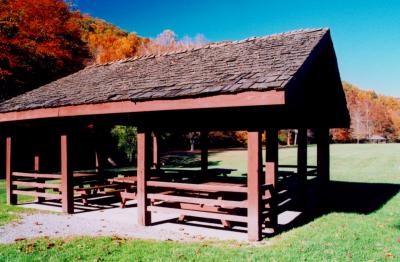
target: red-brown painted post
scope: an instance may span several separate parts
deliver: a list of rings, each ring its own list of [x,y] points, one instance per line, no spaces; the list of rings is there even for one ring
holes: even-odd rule
[[[320,128],[316,130],[317,150],[317,173],[319,178],[323,185],[323,186],[327,186],[329,184],[330,178],[330,141],[329,128]]]
[[[104,167],[105,159],[102,157],[104,157],[103,152],[100,146],[97,146],[95,150],[95,168],[97,175],[101,178],[103,178],[104,171]]]
[[[73,176],[69,157],[68,138],[66,134],[61,134],[61,167],[62,199],[62,212],[70,214],[74,213],[73,184]]]
[[[272,128],[267,130],[266,135],[266,157],[265,176],[265,180],[266,184],[272,185],[275,187],[277,182],[278,164],[278,130],[276,129],[272,129]]]
[[[100,172],[100,158],[99,153],[97,149],[95,149],[95,169],[97,174],[101,173]]]
[[[39,171],[40,165],[40,158],[38,152],[34,157],[34,171]]]
[[[7,136],[6,141],[6,182],[7,200],[7,204],[9,205],[13,205],[17,204],[17,195],[13,194],[12,192],[15,187],[16,186],[12,185],[13,180],[12,173],[12,138]]]
[[[106,127],[103,125],[94,125],[92,141],[95,155],[95,168],[96,172],[101,178],[104,172],[104,166],[106,161],[104,153],[105,152],[104,148],[105,134],[103,133],[107,132],[105,130]]]
[[[305,128],[299,128],[298,131],[297,140],[298,144],[297,153],[297,173],[299,177],[300,184],[300,188],[301,202],[305,203],[306,197],[307,175],[307,142],[308,138],[307,137],[307,129]]]
[[[249,241],[257,241],[261,240],[262,221],[261,218],[262,214],[261,201],[261,187],[262,159],[260,158],[261,146],[261,133],[258,131],[248,131],[248,170],[247,174],[248,196],[248,237]]]
[[[271,128],[266,131],[266,153],[265,176],[265,184],[270,185],[270,190],[266,190],[264,195],[267,199],[270,198],[269,206],[269,221],[271,229],[275,231],[278,223],[277,212],[276,194],[276,190],[278,175],[278,166],[279,162],[278,160],[279,154],[278,149],[279,151],[278,134],[278,129],[275,128]]]
[[[302,179],[306,179],[307,167],[307,129],[303,128],[302,128],[298,130],[298,136],[297,140],[298,142],[297,159],[298,171],[298,175],[300,175]]]
[[[160,169],[160,162],[159,145],[158,141],[159,139],[158,134],[155,132],[153,132],[153,166],[155,168],[158,170]]]
[[[40,168],[40,158],[39,153],[37,150],[36,153],[34,157],[34,170],[35,172],[39,172]],[[39,203],[45,201],[45,198],[43,197],[37,197],[37,200]],[[37,188],[36,191],[40,193],[46,192],[45,191],[45,189],[43,188]],[[39,183],[43,183],[46,181],[43,179],[39,178],[35,180]]]
[[[137,186],[137,210],[138,214],[137,216],[139,225],[146,226],[151,224],[151,213],[152,212],[148,211],[149,200],[147,197],[148,189],[146,184],[148,179],[150,175],[150,170],[151,156],[150,152],[151,134],[149,131],[139,129],[137,136]]]
[[[201,156],[201,170],[203,175],[207,175],[208,169],[208,132],[206,131],[202,131],[200,134],[200,138]]]

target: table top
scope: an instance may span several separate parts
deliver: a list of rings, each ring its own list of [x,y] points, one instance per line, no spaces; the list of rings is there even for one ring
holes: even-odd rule
[[[117,177],[108,179],[109,182],[114,183],[119,183],[136,184],[137,182],[137,176],[127,176],[125,177]]]

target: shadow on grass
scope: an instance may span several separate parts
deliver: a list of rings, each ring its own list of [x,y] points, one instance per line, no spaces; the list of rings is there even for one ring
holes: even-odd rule
[[[287,231],[293,228],[302,226],[316,219],[317,218],[334,212],[360,214],[367,215],[377,211],[383,207],[386,203],[400,192],[400,184],[369,183],[332,181],[331,181],[327,190],[321,190],[320,185],[317,179],[313,181],[309,182],[309,189],[312,193],[308,195],[306,201],[311,202],[315,199],[318,199],[319,203],[310,208],[295,204],[288,207],[288,209],[305,211],[301,215],[289,224],[280,227],[280,232]],[[400,225],[397,226],[400,230]]]
[[[327,212],[341,212],[363,214],[369,214],[378,210],[388,201],[398,193],[400,192],[400,185],[396,184],[370,183],[346,182],[332,181],[330,184],[330,193],[327,197]]]

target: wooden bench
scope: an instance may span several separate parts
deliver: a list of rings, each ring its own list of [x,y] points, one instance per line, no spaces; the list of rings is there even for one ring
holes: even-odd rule
[[[137,177],[135,176],[127,176],[125,177],[117,177],[109,179],[108,180],[109,182],[117,185],[122,188],[120,190],[121,204],[121,208],[125,208],[126,202],[129,200],[135,200],[137,195],[136,193],[136,189]]]
[[[93,197],[108,195],[115,195],[120,196],[120,194],[122,190],[118,188],[121,186],[117,184],[101,184],[99,185],[95,185],[87,187],[82,187],[74,188],[74,191],[78,194],[74,195],[83,199],[82,200],[83,205],[87,206],[88,204],[88,198]],[[107,190],[105,189],[113,189],[111,190],[105,191]]]
[[[180,209],[175,209],[167,207],[157,206],[149,208],[153,210],[161,209],[159,210],[181,212],[178,221],[184,221],[186,216],[201,214],[202,217],[215,218],[220,217],[221,224],[226,228],[232,228],[230,221],[241,221],[244,219],[236,215],[237,208],[247,208],[247,200],[229,200],[225,198],[226,193],[247,193],[247,189],[244,184],[216,182],[208,182],[199,184],[176,183],[156,181],[148,181],[149,186],[173,189],[175,193],[173,195],[169,194],[157,194],[152,193],[148,194],[148,198],[153,199],[161,200],[168,204],[178,203]]]
[[[137,182],[137,177],[135,176],[129,176],[127,177],[118,177],[112,178],[108,180],[109,182],[118,184],[123,188],[120,190],[121,204],[121,208],[125,208],[127,200],[136,200],[137,194],[137,190],[136,186]],[[176,191],[162,191],[164,192],[159,192],[159,194],[170,194]],[[150,199],[150,202],[153,203],[155,202],[155,199]]]

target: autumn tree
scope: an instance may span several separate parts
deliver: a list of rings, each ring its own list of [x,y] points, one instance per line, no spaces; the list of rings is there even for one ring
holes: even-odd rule
[[[102,20],[93,18],[87,15],[82,15],[79,22],[82,28],[82,40],[88,44],[90,52],[93,58],[92,63],[104,63],[131,57],[138,55],[139,49],[144,45],[149,42],[149,39],[140,37],[135,33],[129,33],[117,27]]]
[[[338,142],[347,142],[352,140],[352,138],[351,134],[350,129],[344,128],[334,128],[336,129],[331,129],[330,131],[332,138],[333,141]]]
[[[75,72],[83,67],[85,61],[89,56],[85,45],[81,38],[81,29],[77,22],[77,13],[70,11],[69,7],[64,1],[58,0],[37,0],[33,1],[19,0],[2,0],[0,8],[0,99],[2,99],[24,92],[44,84],[62,76]]]
[[[376,94],[373,90],[366,91],[362,90],[357,87],[344,81],[343,85],[351,120],[351,127],[347,130],[343,130],[339,129],[332,132],[334,141],[348,141],[352,139],[359,141],[367,138],[373,135],[380,135],[392,139],[396,139],[399,135],[400,120],[399,116],[400,108],[400,103],[397,98],[383,96]]]

